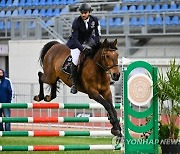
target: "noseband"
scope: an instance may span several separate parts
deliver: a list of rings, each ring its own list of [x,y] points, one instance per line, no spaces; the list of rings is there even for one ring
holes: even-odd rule
[[[103,49],[101,56],[101,61],[104,61],[105,62],[105,66],[104,68],[101,64],[100,65],[97,61],[96,64],[101,67],[105,72],[106,70],[106,72],[110,70],[111,68],[119,66],[117,65],[119,64],[115,64],[115,58],[113,61],[113,65],[112,66],[108,66],[108,65],[105,58],[104,52],[106,51],[108,51]],[[117,50],[113,49],[109,49],[111,50],[108,50],[109,51],[115,52]]]

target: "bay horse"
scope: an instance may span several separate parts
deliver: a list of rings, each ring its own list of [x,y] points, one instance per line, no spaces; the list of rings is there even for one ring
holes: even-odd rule
[[[120,72],[118,66],[117,40],[111,41],[110,42],[106,39],[97,45],[92,50],[94,54],[85,58],[78,69],[79,75],[78,73],[78,78],[77,85],[78,91],[85,93],[89,96],[90,99],[94,99],[97,102],[103,105],[107,112],[109,120],[112,125],[111,132],[114,136],[122,137],[121,130],[117,117],[117,113],[113,105],[112,100],[112,94],[110,88],[110,75],[113,81],[118,81],[120,76]],[[62,69],[63,64],[65,60],[70,54],[70,50],[67,46],[56,41],[51,41],[44,45],[41,52],[39,60],[41,65],[43,68],[44,73],[38,71],[40,90],[38,95],[33,97],[35,101],[39,101],[44,100],[48,102],[56,98],[57,82],[59,79],[63,82],[70,87],[72,86],[72,82],[69,78],[69,74],[65,73]],[[51,86],[51,91],[50,95],[44,96],[43,82]]]

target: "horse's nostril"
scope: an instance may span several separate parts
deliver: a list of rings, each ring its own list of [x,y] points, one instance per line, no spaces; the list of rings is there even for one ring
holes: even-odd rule
[[[113,78],[116,82],[119,78],[120,76],[120,73],[113,73]]]

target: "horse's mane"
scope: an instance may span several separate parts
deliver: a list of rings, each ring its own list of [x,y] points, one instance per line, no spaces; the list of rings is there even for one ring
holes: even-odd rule
[[[92,59],[96,54],[96,53],[102,49],[111,50],[109,51],[113,50],[117,50],[118,49],[113,43],[113,41],[108,42],[108,40],[105,45],[103,42],[99,42],[94,46],[92,46],[92,50],[91,57]]]

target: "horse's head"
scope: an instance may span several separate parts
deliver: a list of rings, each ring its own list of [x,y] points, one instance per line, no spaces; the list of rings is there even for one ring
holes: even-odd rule
[[[107,39],[105,39],[101,46],[102,51],[101,52],[101,65],[103,69],[109,73],[110,73],[112,80],[116,81],[119,80],[120,74],[120,72],[118,66],[118,56],[119,54],[117,52],[117,39],[113,40],[115,41],[110,42],[109,43]]]

